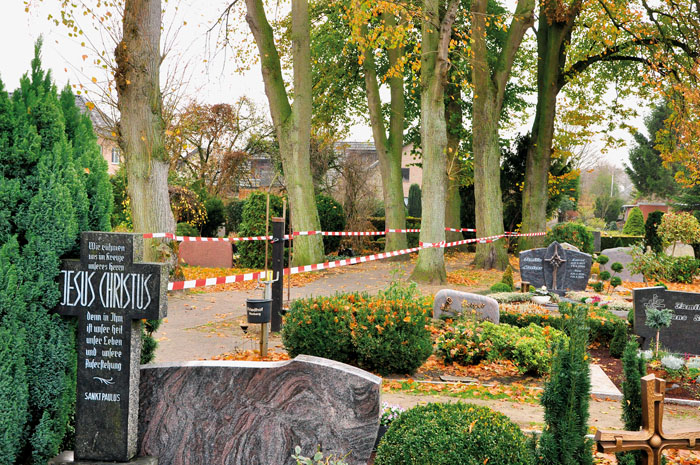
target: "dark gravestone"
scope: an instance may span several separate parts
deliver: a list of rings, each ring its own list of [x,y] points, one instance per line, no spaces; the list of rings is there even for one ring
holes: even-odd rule
[[[593,231],[592,234],[593,234],[594,242],[594,247],[593,252],[598,254],[601,250],[601,232],[599,231]]]
[[[634,305],[634,330],[637,335],[643,338],[643,348],[647,349],[656,337],[656,332],[653,328],[646,326],[646,310],[650,308],[665,308],[673,310],[674,314],[671,326],[660,331],[660,342],[663,347],[671,351],[683,354],[687,353],[700,355],[700,293],[669,291],[662,287],[651,287],[647,288],[634,289],[633,293]]]
[[[521,280],[528,282],[533,286],[537,288],[544,286],[550,291],[562,295],[569,290],[585,290],[589,281],[592,262],[591,255],[576,251],[566,249],[555,241],[547,248],[533,249],[520,252],[520,270]]]
[[[367,463],[377,436],[381,378],[357,368],[327,359],[301,355],[290,361],[278,362],[231,362],[209,361],[145,365],[141,371],[140,418],[139,422],[140,452],[144,455],[157,455],[162,465],[216,464],[237,465],[291,465],[297,462],[291,458],[296,445],[302,447],[302,455],[313,456],[319,446],[325,455],[347,456],[344,460],[350,465],[363,465]]]
[[[545,285],[544,276],[544,263],[545,249],[533,249],[525,251],[519,253],[519,264],[521,280],[525,282],[529,282],[534,287],[539,288]]]
[[[127,462],[135,456],[137,444],[138,398],[141,339],[140,319],[158,319],[165,316],[167,307],[167,273],[163,264],[134,263],[143,257],[143,239],[141,235],[92,232],[83,232],[81,236],[80,261],[72,260],[65,261],[60,276],[61,301],[57,309],[58,314],[78,317],[78,348],[77,399],[75,421],[75,462],[94,461]]]
[[[568,250],[566,251],[567,260],[565,276],[565,283],[566,289],[575,290],[585,290],[589,281],[592,264],[592,256],[585,253]]]

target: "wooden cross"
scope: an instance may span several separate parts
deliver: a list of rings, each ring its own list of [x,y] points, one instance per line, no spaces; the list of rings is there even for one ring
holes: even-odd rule
[[[660,465],[662,451],[667,448],[692,450],[700,448],[700,431],[690,432],[665,433],[662,428],[663,410],[663,405],[665,393],[665,381],[651,374],[641,378],[642,400],[642,412],[643,426],[641,431],[626,431],[598,430],[595,437],[597,444],[598,451],[606,453],[640,450],[645,452],[644,465]]]

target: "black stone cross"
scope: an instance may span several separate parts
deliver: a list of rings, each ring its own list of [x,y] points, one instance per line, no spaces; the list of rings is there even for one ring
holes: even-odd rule
[[[56,312],[62,315],[78,317],[78,353],[75,460],[127,462],[136,455],[138,418],[138,399],[141,339],[140,320],[164,318],[167,310],[167,272],[164,264],[150,263],[133,263],[143,258],[143,237],[139,234],[83,232],[81,236],[80,261],[72,260],[65,261],[60,277],[61,300]]]

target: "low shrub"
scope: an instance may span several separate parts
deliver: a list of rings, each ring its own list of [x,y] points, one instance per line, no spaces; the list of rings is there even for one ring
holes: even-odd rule
[[[512,292],[514,288],[510,285],[503,282],[499,282],[497,283],[496,283],[490,287],[490,291],[496,293]]]
[[[515,286],[514,282],[513,273],[513,268],[509,265],[508,265],[505,270],[502,277],[501,282],[508,285],[509,286],[511,291],[513,290]]]
[[[689,256],[682,257],[678,257],[670,259],[670,264],[667,275],[667,279],[672,282],[675,282],[688,284],[692,284],[694,276],[698,275],[700,270],[700,260],[694,258]]]
[[[545,240],[545,247],[555,241],[561,243],[566,242],[575,246],[585,253],[592,254],[594,250],[594,241],[593,234],[582,224],[569,222],[555,225],[547,234]]]
[[[497,293],[489,294],[489,296],[495,300],[500,303],[526,302],[530,301],[533,294],[530,292],[526,293],[520,292],[499,292]]]
[[[438,337],[436,343],[436,350],[446,363],[456,362],[462,365],[474,365],[484,360],[511,360],[521,372],[542,375],[547,373],[551,360],[551,347],[556,340],[567,338],[562,332],[553,328],[540,326],[533,324],[522,328],[505,324],[498,325],[486,322],[459,321],[455,326]]]
[[[225,224],[226,218],[224,203],[219,197],[211,197],[204,202],[204,206],[208,217],[201,227],[201,235],[205,237],[216,237],[219,227]]]
[[[226,223],[226,227],[227,233],[233,233],[238,232],[239,227],[242,220],[242,215],[244,202],[236,199],[232,199],[225,207]]]
[[[610,355],[615,358],[621,358],[623,354],[628,338],[628,329],[626,324],[615,324],[615,330],[609,347]]]
[[[430,298],[421,296],[415,284],[408,286],[393,282],[388,289],[374,297],[364,294],[338,294],[332,297],[319,297],[297,300],[292,303],[285,317],[281,340],[291,357],[302,354],[319,356],[359,366],[382,374],[397,373],[411,373],[425,362],[433,350],[430,333],[426,328],[432,308]]]
[[[351,305],[356,301],[364,300],[365,297],[353,294],[341,294],[330,297],[317,297],[294,300],[284,318],[284,325],[282,331],[282,341],[291,358],[303,354],[323,357],[346,363],[353,362],[356,358],[351,326],[355,323]]]
[[[429,296],[422,297],[414,282],[406,287],[394,281],[387,291],[381,292],[374,298],[360,300],[353,306],[356,322],[352,332],[358,364],[362,368],[382,374],[401,373],[412,373],[425,362],[432,352],[432,343],[429,332],[426,328],[432,312],[432,300]]]
[[[465,403],[429,403],[409,410],[399,416],[391,425],[379,445],[374,465],[454,465],[458,464],[473,465],[488,463],[490,465],[528,465],[533,463],[533,456],[526,437],[519,427],[507,417],[486,407]]]
[[[176,228],[176,235],[181,236],[199,236],[199,231],[193,226],[188,223],[177,223]]]
[[[559,310],[561,316],[554,316],[548,313],[537,314],[535,313],[520,313],[515,311],[501,310],[499,320],[501,323],[521,327],[526,327],[533,324],[545,327],[550,326],[561,331],[565,329],[565,320],[571,317],[572,313],[572,304],[566,303],[559,303]],[[609,344],[613,337],[617,326],[626,324],[624,320],[611,312],[607,309],[599,307],[592,307],[588,313],[587,324],[590,329],[590,341]]]
[[[630,212],[628,216],[627,220],[623,228],[623,233],[627,235],[635,235],[640,236],[645,234],[644,225],[645,227],[643,213],[639,207],[634,207]]]

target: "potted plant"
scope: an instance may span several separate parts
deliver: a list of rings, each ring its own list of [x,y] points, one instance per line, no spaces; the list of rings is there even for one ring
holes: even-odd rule
[[[544,285],[540,288],[536,288],[532,297],[532,301],[538,304],[542,305],[547,303],[551,300],[551,296],[550,296],[548,291]]]

